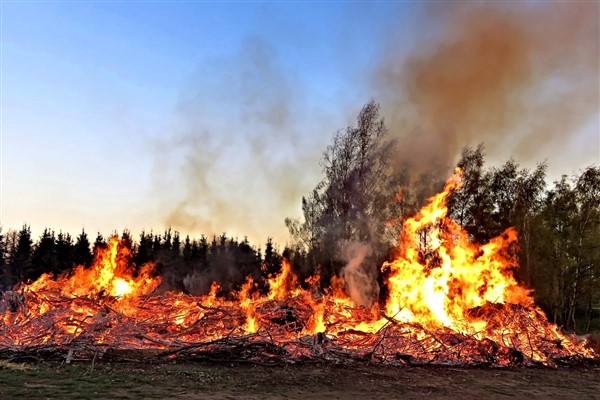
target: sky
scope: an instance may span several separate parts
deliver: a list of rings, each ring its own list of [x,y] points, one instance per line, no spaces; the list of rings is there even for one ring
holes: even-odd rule
[[[47,227],[77,235],[83,227],[93,239],[98,231],[105,235],[128,228],[136,237],[141,230],[160,232],[169,227],[194,236],[224,233],[263,246],[269,236],[282,246],[289,240],[283,219],[300,216],[301,200],[321,179],[320,157],[336,131],[348,125],[366,102],[390,100],[379,79],[389,66],[389,55],[400,64],[443,31],[444,24],[422,2],[203,2],[3,1],[1,34],[2,94],[1,205],[0,223],[4,231],[30,224],[35,237]],[[599,118],[597,111],[566,127],[571,130],[568,143],[520,161],[527,167],[548,158],[550,177],[575,173],[584,166],[600,162]],[[490,158],[505,161],[509,147],[489,151]],[[382,106],[392,121],[401,112]],[[592,95],[591,104],[598,111],[597,97]],[[560,91],[549,86],[549,97]]]

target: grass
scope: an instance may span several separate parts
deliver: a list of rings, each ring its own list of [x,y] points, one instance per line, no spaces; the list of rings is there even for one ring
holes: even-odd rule
[[[92,371],[88,365],[49,365],[43,364],[36,368],[22,369],[10,368],[5,370],[0,376],[0,392],[3,398],[23,397],[32,399],[39,398],[80,399],[105,398],[125,399],[136,398],[163,398],[168,393],[175,393],[182,388],[170,373],[165,374],[147,373],[143,370],[114,368],[108,364]],[[195,382],[198,387],[202,382],[201,375],[195,374],[188,382]],[[157,393],[151,388],[159,386],[161,390]]]
[[[21,371],[25,371],[33,369],[33,367],[27,364],[21,363],[16,363],[4,360],[0,360],[0,370],[4,369],[7,370]]]
[[[64,364],[41,362],[37,365],[22,364],[0,361],[0,399],[133,399],[196,398],[229,399],[242,398],[253,399],[276,398],[320,399],[329,398],[345,399],[366,398],[374,399],[415,398],[430,398],[439,399],[451,397],[497,399],[511,397],[534,399],[551,398],[594,398],[600,385],[600,368],[574,369],[567,368],[557,369],[542,368],[526,369],[414,367],[392,368],[363,365],[348,367],[329,365],[297,365],[274,367],[196,363],[177,364],[119,363],[99,362],[92,368],[90,363]]]

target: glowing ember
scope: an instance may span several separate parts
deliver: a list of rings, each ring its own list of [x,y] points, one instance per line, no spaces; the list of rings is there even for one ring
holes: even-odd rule
[[[214,282],[207,296],[190,296],[180,293],[155,294],[161,278],[153,276],[152,264],[143,266],[134,274],[128,262],[130,255],[118,238],[112,238],[107,248],[99,252],[91,268],[77,267],[67,275],[55,278],[46,274],[30,285],[21,285],[0,297],[0,351],[71,351],[84,358],[114,350],[156,350],[164,357],[209,355],[213,360],[227,355],[264,362],[296,361],[309,359],[339,362],[364,361],[393,364],[451,363],[509,365],[551,364],[574,357],[594,357],[593,352],[561,333],[533,303],[528,290],[518,285],[511,272],[518,264],[515,257],[516,233],[510,229],[483,246],[473,245],[459,225],[447,217],[446,197],[461,185],[461,173],[457,170],[442,192],[429,200],[429,204],[404,224],[397,251],[398,257],[381,268],[386,271],[388,295],[384,308],[376,304],[370,309],[355,306],[343,292],[341,278],[334,278],[331,289],[322,294],[317,289],[318,277],[309,278],[303,290],[287,261],[283,260],[281,272],[267,280],[268,293],[261,295],[254,280],[249,276],[233,300],[216,296],[220,288]]]

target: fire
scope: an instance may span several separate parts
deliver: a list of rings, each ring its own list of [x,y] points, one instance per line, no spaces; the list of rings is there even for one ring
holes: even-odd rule
[[[469,310],[490,303],[511,303],[530,307],[533,303],[528,291],[518,284],[510,271],[517,266],[517,260],[510,250],[516,245],[517,236],[514,230],[510,229],[483,246],[477,246],[470,242],[465,231],[455,222],[447,217],[446,199],[450,193],[461,186],[461,171],[457,169],[454,175],[447,183],[443,191],[430,199],[428,204],[414,217],[405,222],[399,246],[400,255],[397,259],[383,266],[391,271],[389,279],[390,296],[386,306],[386,313],[403,322],[416,322],[427,327],[445,326],[458,332],[473,334],[485,329],[487,321],[470,315]]]
[[[290,265],[288,261],[284,259],[282,262],[282,269],[281,273],[268,279],[269,291],[268,298],[269,300],[276,299],[284,299],[282,298],[297,296],[300,292],[296,276],[293,273]]]
[[[255,308],[254,301],[256,298],[249,293],[253,287],[254,283],[252,278],[248,278],[246,282],[243,284],[241,289],[238,295],[239,301],[239,305],[241,309],[245,315],[246,320],[243,326],[243,330],[248,333],[254,333],[258,330],[256,318],[255,313]]]
[[[146,295],[156,289],[161,281],[159,277],[152,277],[153,265],[149,264],[142,267],[135,278],[126,260],[130,259],[130,251],[122,245],[117,237],[112,237],[106,249],[101,249],[96,256],[91,268],[87,269],[82,266],[77,267],[68,275],[55,278],[50,274],[45,274],[32,284],[28,286],[28,290],[35,292],[48,289],[57,290],[65,297],[88,296],[97,296],[101,294],[107,294],[120,299],[140,297]]]
[[[130,294],[133,290],[129,284],[129,283],[124,280],[120,278],[115,278],[113,284],[112,283],[113,288],[110,294],[116,297],[123,297]]]
[[[549,323],[541,310],[535,306],[528,290],[518,284],[511,272],[518,265],[515,254],[516,232],[511,229],[484,245],[473,244],[458,224],[447,217],[446,197],[461,186],[461,171],[457,170],[441,191],[416,216],[404,222],[395,259],[382,265],[389,295],[383,307],[377,304],[370,308],[355,306],[345,292],[342,278],[334,277],[330,288],[322,292],[317,288],[321,278],[314,276],[301,284],[287,260],[283,260],[280,273],[267,278],[262,287],[251,277],[229,298],[219,296],[220,287],[215,282],[206,296],[192,296],[181,293],[160,291],[161,279],[153,274],[153,265],[131,266],[129,250],[115,237],[97,254],[90,269],[80,266],[64,276],[44,275],[31,285],[22,284],[0,297],[0,350],[23,351],[50,348],[79,353],[81,357],[103,354],[111,349],[160,350],[164,356],[208,354],[209,358],[235,353],[235,358],[258,359],[262,362],[313,360],[363,360],[393,365],[410,363],[485,363],[499,365],[553,364],[568,357],[593,357],[591,350],[563,335],[556,326]]]

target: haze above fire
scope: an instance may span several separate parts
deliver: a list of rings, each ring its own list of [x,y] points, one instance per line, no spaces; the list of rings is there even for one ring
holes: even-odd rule
[[[416,3],[331,5],[269,4],[250,5],[180,4],[93,4],[4,5],[4,96],[2,226],[16,228],[26,221],[39,233],[46,225],[76,233],[83,226],[90,232],[129,228],[136,234],[143,228],[158,231],[169,225],[191,235],[227,233],[260,245],[270,236],[283,245],[288,237],[283,218],[299,216],[301,196],[308,193],[320,179],[319,158],[336,130],[344,128],[371,97],[381,103],[392,138],[398,140],[397,162],[411,161],[417,170],[433,169],[447,175],[462,146],[485,142],[490,162],[502,162],[512,155],[527,168],[547,158],[552,179],[600,160],[598,6],[596,2],[520,4],[468,3],[422,7]]]

